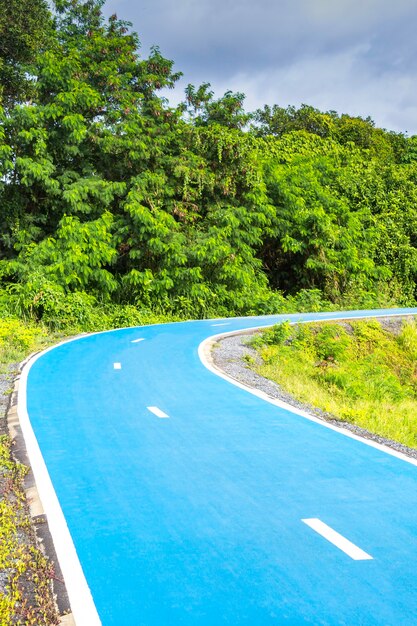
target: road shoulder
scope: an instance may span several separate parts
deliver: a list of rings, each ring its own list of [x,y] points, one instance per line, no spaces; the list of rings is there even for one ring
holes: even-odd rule
[[[300,402],[274,382],[267,379],[254,372],[248,364],[248,361],[257,361],[259,357],[256,351],[247,344],[254,333],[243,332],[218,338],[210,346],[210,361],[215,368],[246,387],[259,391],[271,398],[287,404],[299,411],[304,411],[334,427],[349,431],[354,435],[387,447],[410,458],[417,460],[417,450],[406,446],[398,442],[379,436],[351,423],[339,419],[335,416],[320,410],[308,404]],[[401,323],[402,318],[391,319],[387,318],[381,320],[395,331],[395,325]]]

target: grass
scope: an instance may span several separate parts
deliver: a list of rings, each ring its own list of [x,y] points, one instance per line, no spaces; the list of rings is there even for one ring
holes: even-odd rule
[[[371,432],[417,449],[417,324],[413,319],[403,323],[398,334],[390,332],[377,321],[359,321],[347,323],[327,323],[291,326],[287,323],[276,326],[252,340],[252,344],[258,351],[263,360],[260,366],[251,365],[259,374],[276,382],[297,399],[329,413],[338,418],[355,424]]]
[[[38,346],[46,336],[46,331],[41,327],[31,324],[27,324],[12,318],[0,319],[0,373],[6,373],[11,363],[19,362],[32,350],[37,349]]]

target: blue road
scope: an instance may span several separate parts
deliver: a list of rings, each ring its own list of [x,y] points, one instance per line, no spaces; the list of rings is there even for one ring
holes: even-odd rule
[[[198,356],[198,345],[210,335],[274,323],[283,319],[354,318],[368,313],[360,311],[341,314],[333,313],[191,322],[128,329],[87,336],[44,353],[30,368],[27,384],[28,414],[103,626],[178,626],[377,625],[415,625],[417,621],[417,466],[265,401],[227,382],[204,367]],[[356,561],[301,521],[316,517],[373,557]]]

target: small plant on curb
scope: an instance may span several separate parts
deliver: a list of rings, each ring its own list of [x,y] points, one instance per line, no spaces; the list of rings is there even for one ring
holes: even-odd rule
[[[256,363],[256,362],[253,356],[247,353],[242,356],[242,360],[246,363],[248,367],[251,367],[255,365]]]

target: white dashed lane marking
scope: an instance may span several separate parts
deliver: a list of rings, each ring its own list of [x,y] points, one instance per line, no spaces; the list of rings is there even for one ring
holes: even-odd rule
[[[159,418],[169,418],[169,416],[156,406],[150,406],[146,408]]]
[[[135,339],[130,342],[132,343],[138,343],[145,340],[145,338],[137,338],[139,339]]]
[[[113,366],[115,370],[119,370],[122,369],[121,363],[117,362],[116,361],[113,365]]]
[[[354,560],[371,560],[374,558],[365,552],[319,519],[314,518],[300,520],[307,525],[324,538],[344,552]]]

